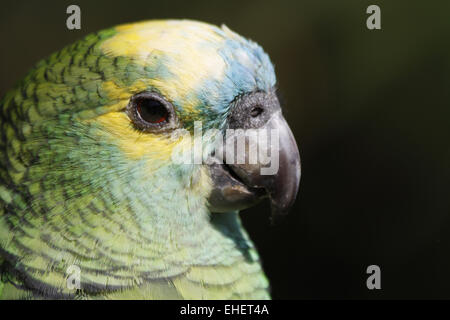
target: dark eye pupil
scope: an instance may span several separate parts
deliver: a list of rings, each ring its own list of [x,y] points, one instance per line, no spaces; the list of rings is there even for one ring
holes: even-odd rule
[[[150,99],[141,99],[137,104],[137,111],[141,118],[145,121],[154,124],[162,123],[167,121],[169,114],[165,106],[156,100]]]
[[[260,115],[263,111],[263,110],[260,106],[256,106],[251,109],[250,114],[252,117],[256,117]]]

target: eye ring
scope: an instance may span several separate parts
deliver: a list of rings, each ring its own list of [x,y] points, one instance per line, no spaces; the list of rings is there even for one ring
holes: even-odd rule
[[[178,127],[178,120],[173,105],[159,94],[155,92],[142,92],[132,96],[126,108],[126,112],[136,128],[146,132],[161,132],[170,130]]]

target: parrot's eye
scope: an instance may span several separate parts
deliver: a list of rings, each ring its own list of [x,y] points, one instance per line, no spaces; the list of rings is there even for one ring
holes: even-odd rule
[[[132,97],[127,107],[127,113],[135,126],[139,129],[149,132],[157,132],[164,131],[175,128],[177,125],[177,119],[172,104],[155,92],[142,92]]]

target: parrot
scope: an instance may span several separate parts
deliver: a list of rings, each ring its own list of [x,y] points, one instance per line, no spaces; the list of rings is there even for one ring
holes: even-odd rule
[[[90,34],[37,63],[0,101],[0,299],[154,299],[158,300],[199,299],[271,299],[271,288],[257,250],[243,226],[239,212],[263,201],[269,201],[273,216],[284,215],[295,202],[300,182],[300,156],[294,136],[282,114],[274,67],[269,57],[257,43],[243,37],[226,27],[192,20],[153,20],[124,24]],[[251,164],[220,160],[212,139],[205,137],[200,144],[207,161],[184,163],[174,161],[173,154],[193,152],[195,141],[187,139],[196,129],[200,122],[203,130],[212,129],[224,135],[227,130],[278,130],[278,171],[267,176],[260,170],[268,164],[260,161]],[[248,158],[248,150],[240,151]]]

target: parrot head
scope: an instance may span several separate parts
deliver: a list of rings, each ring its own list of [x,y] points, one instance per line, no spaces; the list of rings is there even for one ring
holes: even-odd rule
[[[211,241],[211,234],[205,233],[211,216],[250,207],[268,197],[274,214],[286,212],[296,198],[300,176],[300,162],[298,149],[292,133],[282,115],[276,92],[276,76],[268,56],[257,44],[238,35],[224,26],[220,28],[200,22],[172,20],[144,22],[120,26],[92,34],[41,61],[3,101],[2,117],[3,148],[0,194],[5,212],[9,210],[15,214],[4,214],[0,220],[1,248],[13,261],[20,262],[30,284],[38,278],[31,270],[41,270],[48,267],[47,256],[74,261],[98,272],[85,275],[92,288],[100,283],[98,269],[121,265],[141,276],[140,269],[164,276],[175,275],[178,269],[169,269],[167,259],[162,266],[143,259],[135,267],[133,257],[147,257],[148,253],[162,252],[170,246],[173,250]],[[277,155],[276,170],[268,175],[262,172],[273,164],[257,159],[251,163],[250,148],[239,149],[225,143],[222,149],[216,147],[219,136],[225,137],[229,129],[235,136],[247,129],[254,129],[264,133],[277,132],[277,145],[255,141],[256,147]],[[192,250],[178,256],[169,256],[181,268],[187,256],[196,257]],[[192,161],[176,162],[176,156],[189,154]],[[41,274],[39,280],[45,283],[58,283],[55,279],[47,279]],[[23,247],[35,253],[21,259]],[[231,150],[246,161],[232,161]],[[218,135],[208,136],[202,133],[213,129]],[[191,139],[199,130],[202,139]],[[125,281],[117,275],[117,287]],[[78,243],[76,251],[70,246],[74,241]],[[201,154],[199,162],[195,155],[199,149]]]
[[[220,29],[203,23],[183,21],[164,21],[129,25],[116,28],[118,33],[102,43],[101,48],[105,54],[112,59],[127,58],[126,68],[103,83],[109,100],[106,112],[94,120],[103,128],[99,133],[106,139],[117,145],[125,157],[140,161],[144,160],[149,168],[144,170],[143,175],[156,174],[157,168],[170,166],[170,172],[179,172],[178,183],[174,190],[184,190],[198,186],[206,195],[209,212],[223,212],[248,208],[267,196],[271,199],[273,213],[284,213],[292,205],[297,193],[300,174],[300,165],[298,149],[294,138],[281,113],[280,105],[275,92],[276,79],[272,65],[266,53],[256,44],[241,37],[224,26]],[[177,168],[172,167],[173,155],[180,150],[190,153],[195,148],[189,139],[183,139],[183,133],[192,135],[197,122],[201,129],[216,129],[220,137],[225,136],[228,129],[240,130],[257,129],[264,131],[276,130],[281,144],[271,151],[278,156],[277,173],[262,175],[261,170],[264,164],[256,162],[249,164],[249,150],[234,150],[244,158],[241,163],[227,153],[225,148],[219,149],[221,157],[217,157],[217,148],[213,150],[216,140],[206,137],[198,142],[202,150],[202,162],[198,163],[191,157],[184,163],[178,164]],[[236,147],[226,143],[229,149]]]

